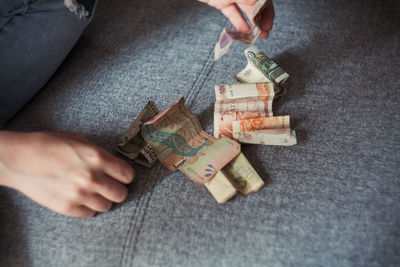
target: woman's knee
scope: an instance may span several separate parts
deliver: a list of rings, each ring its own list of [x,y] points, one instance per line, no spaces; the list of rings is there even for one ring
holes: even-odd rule
[[[36,0],[19,7],[14,7],[8,13],[7,20],[0,25],[0,126],[9,119],[41,89],[63,61],[78,39],[93,15],[95,0],[82,0],[82,3],[74,0]]]

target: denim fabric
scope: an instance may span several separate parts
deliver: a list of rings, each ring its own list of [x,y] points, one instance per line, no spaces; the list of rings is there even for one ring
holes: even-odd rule
[[[129,161],[135,168],[136,176],[129,188],[129,196],[125,202],[114,206],[112,210],[89,219],[69,218],[55,213],[34,203],[20,193],[0,187],[0,266],[278,266],[399,266],[400,260],[400,93],[400,51],[400,7],[397,0],[380,1],[368,0],[275,0],[276,18],[269,40],[257,40],[256,45],[291,75],[286,85],[288,94],[272,103],[275,115],[290,115],[290,122],[298,137],[298,145],[291,147],[244,145],[241,149],[267,184],[256,193],[246,196],[237,196],[222,205],[217,204],[205,188],[194,184],[178,172],[170,172],[159,164],[148,170]],[[214,84],[236,82],[231,78],[245,66],[244,45],[235,43],[221,61],[213,62],[213,48],[218,35],[227,21],[219,11],[193,0],[103,0],[98,3],[96,15],[57,72],[38,94],[6,125],[5,129],[19,131],[51,130],[80,134],[117,156],[115,145],[148,100],[154,100],[161,110],[183,95],[188,107],[197,115],[206,131],[212,132],[213,122]]]
[[[60,0],[0,0],[0,128],[38,92],[49,79],[64,59],[78,39],[87,24],[90,15],[80,18],[65,6],[64,1]],[[85,1],[85,5],[89,8],[93,8],[94,1]]]

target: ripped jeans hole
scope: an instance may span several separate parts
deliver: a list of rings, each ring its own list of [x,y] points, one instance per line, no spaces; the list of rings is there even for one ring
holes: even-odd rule
[[[64,5],[73,13],[79,17],[79,19],[90,16],[89,15],[89,13],[85,8],[85,7],[76,0],[64,0]]]

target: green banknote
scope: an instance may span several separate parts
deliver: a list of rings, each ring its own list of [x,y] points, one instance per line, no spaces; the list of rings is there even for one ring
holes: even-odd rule
[[[273,61],[269,58],[263,53],[254,46],[251,46],[245,50],[245,54],[248,61],[250,62],[259,70],[270,80],[274,82],[274,83],[278,85],[282,85],[289,77],[289,75]]]
[[[254,46],[252,46],[244,50],[248,63],[245,68],[236,75],[234,79],[241,83],[251,83],[272,82],[279,88],[275,93],[275,98],[279,97],[286,94],[286,90],[283,85],[289,77],[289,74],[287,73],[273,61],[269,58],[263,53]]]

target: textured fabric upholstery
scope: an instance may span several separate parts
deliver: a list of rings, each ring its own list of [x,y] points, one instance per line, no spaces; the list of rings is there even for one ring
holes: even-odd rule
[[[400,264],[400,109],[399,4],[394,1],[359,1],[275,0],[276,16],[274,27],[269,40],[258,40],[256,46],[264,51],[291,75],[287,84],[288,94],[274,103],[274,112],[278,115],[290,114],[299,144],[293,147],[243,146],[243,151],[267,183],[260,191],[246,197],[238,196],[219,206],[205,188],[195,185],[178,172],[171,173],[159,164],[150,169],[135,165],[136,179],[130,186],[128,199],[123,203],[114,206],[112,211],[87,219],[70,218],[56,214],[34,203],[21,194],[6,188],[0,188],[0,266],[290,266],[394,266]],[[63,64],[39,94],[5,127],[9,130],[30,131],[42,130],[71,132],[82,135],[116,155],[115,147],[121,136],[148,100],[154,100],[162,110],[179,97],[185,96],[188,107],[198,115],[205,129],[212,133],[213,85],[233,82],[232,77],[245,66],[244,46],[236,43],[219,62],[213,62],[213,48],[217,35],[228,22],[219,12],[194,0],[146,1],[115,1],[98,2],[95,17]]]

